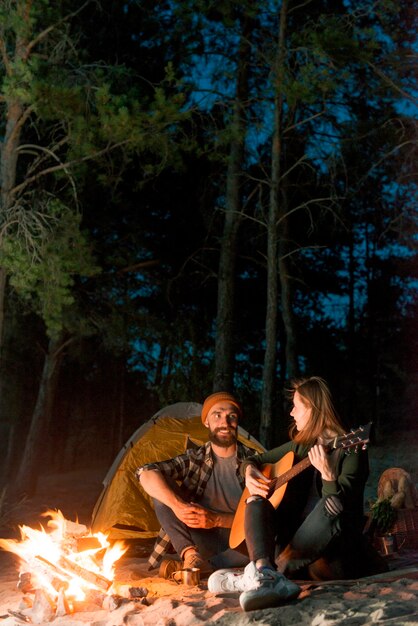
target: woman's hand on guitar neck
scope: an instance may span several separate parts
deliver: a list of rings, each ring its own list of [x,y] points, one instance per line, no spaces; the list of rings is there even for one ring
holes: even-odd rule
[[[320,473],[323,480],[331,481],[335,481],[337,477],[336,468],[336,456],[328,453],[328,452],[325,446],[316,444],[311,448],[308,454],[310,462]]]
[[[245,474],[245,478],[246,486],[251,496],[258,495],[263,497],[267,497],[269,493],[271,480],[265,476],[262,472],[253,465],[249,464],[246,469]]]

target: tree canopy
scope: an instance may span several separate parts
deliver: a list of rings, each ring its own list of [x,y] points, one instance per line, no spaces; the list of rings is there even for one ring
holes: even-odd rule
[[[245,403],[245,426],[267,444],[282,440],[290,421],[283,391],[290,377],[317,373],[331,382],[342,415],[351,426],[372,418],[381,433],[412,422],[417,372],[413,349],[418,339],[413,320],[417,301],[416,177],[417,111],[414,62],[416,41],[411,0],[354,3],[313,0],[300,4],[292,0],[206,3],[199,0],[109,2],[7,0],[0,10],[0,188],[0,320],[1,324],[0,421],[5,474],[24,485],[30,467],[38,466],[41,441],[48,441],[45,465],[92,462],[88,443],[99,440],[108,461],[137,425],[162,405],[181,400],[201,401],[213,389],[233,389]],[[27,462],[18,466],[24,441]]]

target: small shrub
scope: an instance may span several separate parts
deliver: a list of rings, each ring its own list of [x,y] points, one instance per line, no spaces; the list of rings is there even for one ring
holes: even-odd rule
[[[370,510],[371,516],[374,521],[376,525],[377,530],[383,534],[389,532],[396,520],[397,514],[391,503],[390,498],[386,498],[378,500],[371,505]]]

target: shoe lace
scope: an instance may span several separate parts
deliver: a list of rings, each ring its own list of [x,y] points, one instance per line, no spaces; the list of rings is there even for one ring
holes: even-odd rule
[[[199,553],[195,553],[191,555],[185,560],[185,566],[189,567],[190,568],[195,567],[199,567],[204,563],[203,559]]]
[[[260,570],[257,570],[257,582],[259,586],[264,585],[271,585],[276,583],[277,581],[277,574],[271,570],[266,568],[264,568]]]

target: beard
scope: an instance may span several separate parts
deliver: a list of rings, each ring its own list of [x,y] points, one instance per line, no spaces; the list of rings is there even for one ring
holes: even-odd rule
[[[221,435],[217,434],[223,429],[218,428],[213,430],[209,430],[209,440],[214,444],[220,447],[224,447],[226,448],[237,443],[237,428],[230,428],[230,432],[229,435]]]

